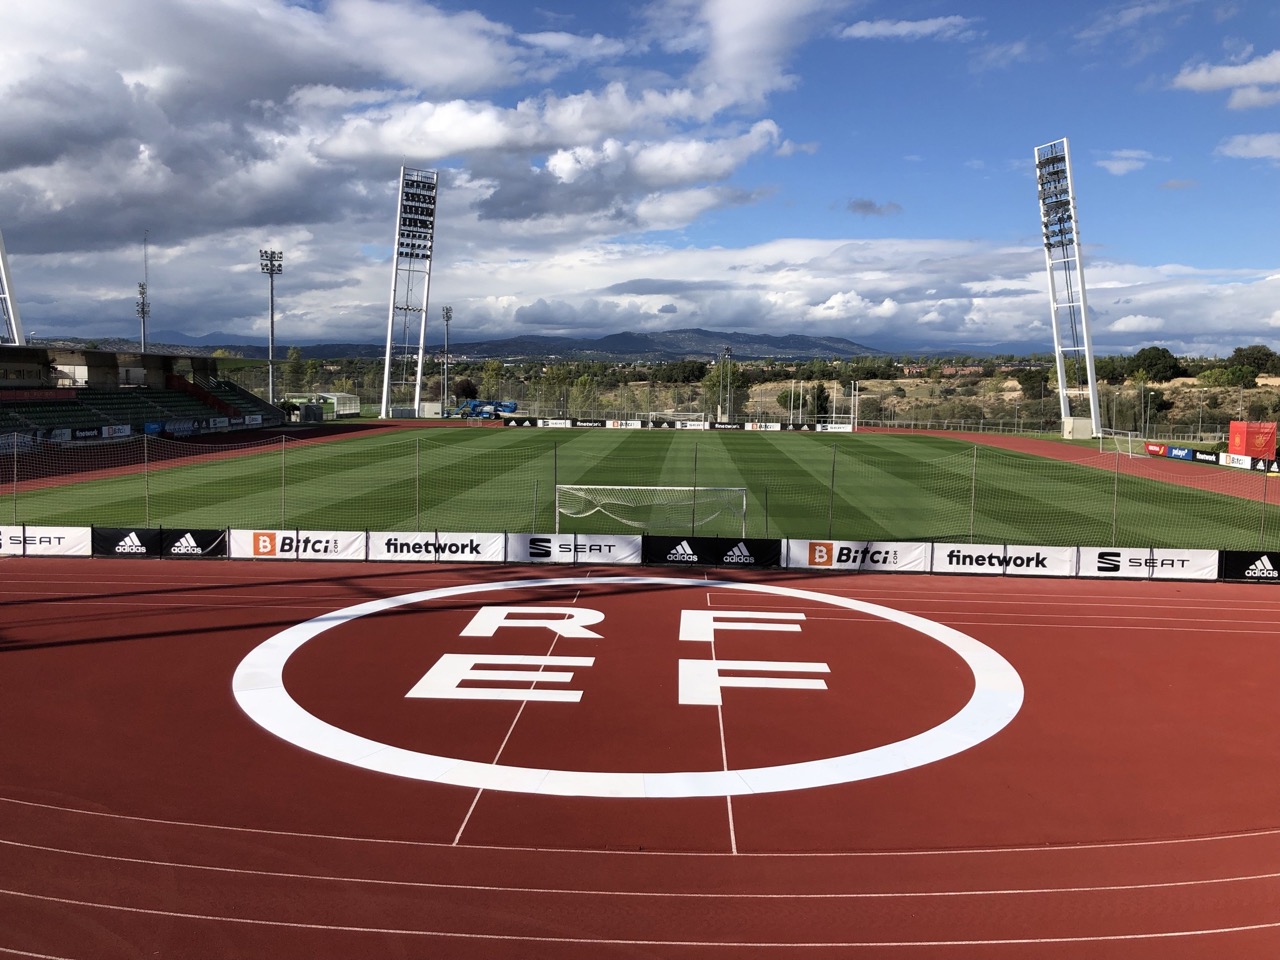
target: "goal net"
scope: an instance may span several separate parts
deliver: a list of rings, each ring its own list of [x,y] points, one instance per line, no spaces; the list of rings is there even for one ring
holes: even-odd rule
[[[705,535],[741,537],[746,535],[747,490],[743,487],[632,486],[563,484],[555,487],[556,532],[617,533],[627,528],[653,534],[686,534],[694,532]]]
[[[1130,457],[1145,456],[1144,440],[1139,433],[1128,431],[1122,431],[1109,428],[1103,428],[1099,437],[1099,451],[1105,453],[1116,453]]]

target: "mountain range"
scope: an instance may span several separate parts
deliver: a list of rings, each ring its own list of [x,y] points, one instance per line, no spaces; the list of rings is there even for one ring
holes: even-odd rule
[[[451,342],[449,350],[452,357],[476,359],[554,359],[663,362],[719,357],[730,351],[735,359],[775,359],[780,361],[900,355],[971,356],[1004,354],[1021,355],[1052,350],[1051,345],[987,344],[980,348],[897,344],[876,348],[844,338],[790,334],[778,336],[691,328],[650,332],[621,332],[598,338],[528,335],[489,340]],[[148,335],[148,352],[201,355],[223,350],[246,358],[265,359],[269,351],[267,338],[215,333],[197,337],[174,331],[157,331]],[[344,357],[382,357],[386,351],[384,342],[359,342],[343,343],[302,340],[286,340],[276,336],[276,358],[281,359],[296,345],[305,359],[330,359]],[[122,352],[139,349],[137,339],[39,338],[38,345],[75,348],[93,344],[99,349]],[[397,354],[416,353],[417,343],[394,345]],[[427,351],[435,355],[443,348],[441,343],[427,343]]]

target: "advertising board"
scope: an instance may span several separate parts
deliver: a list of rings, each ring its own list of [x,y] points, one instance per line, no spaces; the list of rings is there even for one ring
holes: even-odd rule
[[[695,566],[720,566],[754,568],[777,567],[782,564],[782,544],[781,540],[758,538],[686,537],[644,535],[642,545],[642,559],[644,563]]]
[[[368,559],[374,561],[422,562],[427,561],[466,562],[501,562],[506,559],[505,534],[493,533],[371,532],[368,536]]]
[[[1188,550],[1144,548],[1105,548],[1083,547],[1078,550],[1078,577],[1086,578],[1185,580],[1215,580],[1218,575],[1219,560],[1217,550]]]
[[[366,560],[366,536],[365,532],[280,530],[230,530],[230,556],[234,558],[309,560]]]
[[[938,573],[1025,576],[1072,576],[1075,572],[1077,548],[989,544],[954,544],[938,543],[933,545],[931,572]]]
[[[34,526],[0,526],[0,554],[35,556],[90,556],[92,552],[92,532],[90,527]]]
[[[873,571],[878,572],[929,572],[932,546],[928,543],[820,540],[791,539],[786,541],[785,565],[790,568]]]
[[[509,534],[508,539],[508,561],[515,562],[584,564],[640,564],[642,555],[642,537],[638,535],[566,534],[547,534],[541,535]]]

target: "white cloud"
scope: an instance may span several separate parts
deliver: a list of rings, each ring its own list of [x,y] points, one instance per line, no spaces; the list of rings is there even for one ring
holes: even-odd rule
[[[1250,109],[1271,106],[1280,101],[1280,49],[1246,62],[1215,66],[1204,64],[1183,68],[1172,81],[1173,88],[1202,92],[1232,91],[1227,103],[1230,109]]]
[[[1096,161],[1097,165],[1113,175],[1120,176],[1143,169],[1152,162],[1164,159],[1157,157],[1148,151],[1135,149],[1123,149],[1110,152],[1108,156]]]
[[[1223,156],[1247,159],[1265,159],[1280,161],[1280,133],[1238,135],[1229,138],[1218,146],[1215,152]]]
[[[1166,324],[1162,318],[1143,315],[1126,315],[1115,320],[1108,324],[1108,329],[1114,333],[1150,333],[1161,331]]]
[[[841,30],[839,36],[845,39],[887,39],[912,41],[920,39],[969,40],[975,36],[973,27],[977,19],[953,15],[920,20],[887,20],[859,21]]]

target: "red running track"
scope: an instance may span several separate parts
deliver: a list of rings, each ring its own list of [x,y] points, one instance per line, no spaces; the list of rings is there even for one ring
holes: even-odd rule
[[[1026,701],[1008,726],[968,750],[923,766],[853,783],[749,795],[650,799],[551,796],[423,782],[325,758],[264,730],[238,706],[231,680],[243,658],[281,630],[355,604],[494,579],[598,578],[599,582],[468,593],[392,608],[327,629],[289,658],[283,681],[299,705],[343,729],[403,748],[492,764],[613,772],[741,769],[853,753],[911,736],[956,712],[975,685],[961,659],[906,627],[845,607],[700,583],[673,588],[612,584],[616,576],[698,579],[686,571],[201,561],[3,560],[0,680],[0,957],[611,958],[1275,958],[1280,952],[1280,725],[1275,722],[1280,673],[1274,600],[1265,586],[874,575],[707,574],[864,601],[954,627],[1000,653],[1021,676]],[[713,657],[827,663],[826,689],[726,688],[723,708],[679,703],[678,660],[707,656],[706,644],[680,638],[682,610],[744,611],[805,616],[802,631],[720,631]],[[582,689],[579,703],[407,699],[404,693],[448,651],[593,657],[565,686]],[[462,638],[481,606],[497,604],[599,610],[594,639],[522,627]]]

